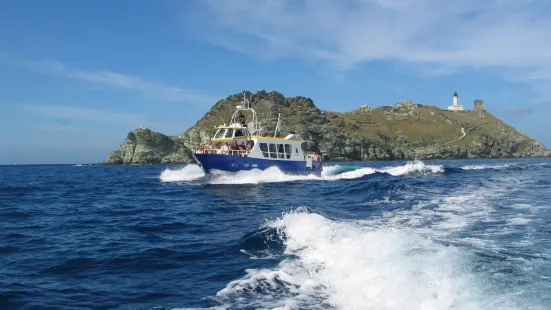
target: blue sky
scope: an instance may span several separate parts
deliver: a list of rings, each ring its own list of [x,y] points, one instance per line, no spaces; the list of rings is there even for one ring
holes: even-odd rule
[[[460,103],[471,109],[474,99],[483,99],[490,112],[550,147],[551,134],[551,4],[548,0],[486,1],[465,0],[455,3],[437,0],[164,0],[77,1],[2,0],[0,4],[0,164],[51,163],[93,163],[103,161],[108,152],[117,149],[127,133],[143,124],[150,129],[170,134],[181,133],[191,126],[218,100],[240,91],[277,90],[285,95],[310,97],[322,109],[345,112],[365,104],[374,107],[393,104],[404,99],[445,108],[451,103],[453,91],[458,90]]]

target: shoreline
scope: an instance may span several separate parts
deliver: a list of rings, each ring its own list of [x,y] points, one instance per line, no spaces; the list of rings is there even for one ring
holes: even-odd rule
[[[524,157],[492,157],[460,158],[429,159],[425,158],[417,159],[391,159],[369,160],[353,160],[339,159],[323,160],[322,163],[354,162],[382,162],[389,161],[387,162],[412,161],[431,161],[464,160],[495,160],[518,159],[540,159],[551,158],[551,156],[528,156]],[[106,164],[102,163],[96,164],[86,164],[88,166],[139,166],[162,165],[178,165],[197,164],[193,162],[188,162],[186,163],[162,163],[140,164]],[[85,164],[81,164],[84,166]]]
[[[346,162],[382,162],[386,161],[390,162],[399,161],[431,161],[464,160],[495,160],[518,159],[546,159],[551,158],[551,154],[550,156],[537,156],[515,157],[492,157],[460,158],[429,159],[425,158],[417,159],[391,159],[369,160],[355,160],[337,159],[325,160],[321,163]],[[112,164],[98,163],[76,164],[71,163],[61,164],[49,164],[45,163],[39,164],[19,164],[15,165],[11,164],[0,164],[0,167],[30,166],[44,166],[48,165],[53,166],[118,166],[146,166],[161,165],[165,166],[172,165],[178,165],[197,164],[193,162],[183,162],[181,163],[161,163],[139,164]]]

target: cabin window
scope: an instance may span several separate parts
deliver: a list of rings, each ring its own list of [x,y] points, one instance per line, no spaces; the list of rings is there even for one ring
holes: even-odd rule
[[[270,158],[277,158],[276,145],[277,144],[274,144],[270,143],[269,146]]]
[[[285,145],[285,151],[286,159],[290,159],[291,155],[291,148],[289,144],[285,144],[284,147]]]
[[[260,143],[259,145],[263,155],[266,158],[270,157],[269,156],[267,143]]]
[[[238,129],[235,131],[235,137],[239,137],[244,136],[244,134],[242,130]]]
[[[283,158],[285,157],[283,144],[278,144],[277,147],[278,154],[278,158],[284,159]]]
[[[214,138],[223,138],[224,130],[222,129],[218,129],[214,136]]]
[[[232,136],[233,130],[231,129],[227,129],[225,134],[224,137],[225,138],[232,138]]]

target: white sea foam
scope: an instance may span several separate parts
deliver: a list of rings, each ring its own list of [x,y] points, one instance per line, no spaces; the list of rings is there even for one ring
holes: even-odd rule
[[[461,167],[461,169],[466,170],[475,170],[494,169],[505,169],[511,167],[511,165],[509,164],[504,164],[502,165],[469,165]]]
[[[525,225],[531,222],[531,219],[522,217],[516,217],[508,220],[508,223],[511,225]]]
[[[399,176],[411,174],[425,174],[440,173],[444,171],[444,167],[439,165],[427,165],[420,161],[409,162],[402,166],[388,167],[377,169],[369,167],[345,167],[338,165],[328,166],[324,166],[322,171],[321,176],[309,175],[287,175],[276,167],[272,167],[265,170],[254,169],[249,171],[229,172],[217,171],[213,171],[206,182],[210,184],[246,184],[269,183],[280,182],[303,181],[311,180],[316,181],[331,181],[343,179],[355,179],[378,172],[390,174],[394,176]],[[182,168],[174,170],[166,169],[161,173],[160,178],[163,182],[193,181],[206,176],[198,165],[187,165]]]
[[[232,173],[220,171],[214,171],[211,176],[208,182],[211,184],[250,184],[265,183],[286,182],[304,180],[315,180],[320,179],[314,175],[288,175],[284,173],[276,167],[270,167],[269,169],[263,170],[254,169],[250,171],[241,171]]]
[[[235,307],[245,306],[278,309],[326,309],[330,306],[339,309],[449,309],[483,309],[479,299],[476,279],[463,268],[469,261],[468,255],[451,246],[442,246],[416,234],[395,229],[375,229],[354,222],[334,221],[314,213],[291,212],[266,225],[281,231],[285,236],[286,254],[293,255],[272,269],[249,269],[244,277],[231,282],[216,295],[225,302],[232,302]]]
[[[198,179],[206,175],[204,172],[198,165],[187,165],[182,168],[174,170],[170,169],[166,169],[160,174],[160,179],[165,182],[186,181],[190,181]]]
[[[344,170],[346,166],[342,166],[337,164],[337,165],[328,166],[324,166],[322,171],[321,176],[328,176],[335,175]],[[355,170],[354,168],[353,170]]]
[[[440,165],[427,165],[420,161],[416,161],[412,162],[407,162],[404,166],[390,167],[385,168],[379,171],[387,173],[392,175],[397,176],[416,173],[419,174],[429,174],[440,173],[444,172],[444,166]]]

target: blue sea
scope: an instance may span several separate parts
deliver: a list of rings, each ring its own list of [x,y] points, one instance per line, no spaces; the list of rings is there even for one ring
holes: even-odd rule
[[[195,165],[108,166],[64,165],[0,166],[0,309],[398,309],[551,309],[551,159],[534,159],[325,163],[322,176],[288,176],[275,169],[234,174],[219,173],[207,176]]]

